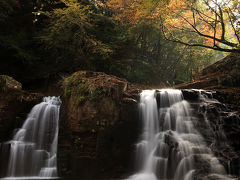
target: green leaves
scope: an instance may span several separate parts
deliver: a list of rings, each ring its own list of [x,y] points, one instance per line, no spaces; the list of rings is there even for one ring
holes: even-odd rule
[[[81,63],[83,57],[93,56],[106,57],[110,55],[113,51],[109,45],[105,43],[100,39],[96,33],[96,26],[95,22],[98,16],[93,10],[90,6],[80,4],[76,1],[63,1],[66,7],[54,9],[53,11],[48,12],[44,13],[50,18],[50,23],[44,34],[41,38],[45,44],[47,49],[51,50],[55,55],[58,55],[60,61],[67,61],[71,62],[74,61],[78,61]],[[83,60],[86,61],[86,59]]]

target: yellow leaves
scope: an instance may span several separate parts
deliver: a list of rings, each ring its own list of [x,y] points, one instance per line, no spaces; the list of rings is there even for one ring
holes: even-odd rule
[[[99,7],[105,7],[106,6],[102,1],[98,0],[96,1]]]

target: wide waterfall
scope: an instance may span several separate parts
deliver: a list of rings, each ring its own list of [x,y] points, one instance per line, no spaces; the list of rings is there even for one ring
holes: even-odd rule
[[[17,131],[15,135],[11,141],[5,143],[5,147],[9,147],[9,159],[8,166],[5,179],[48,179],[57,177],[57,162],[56,158],[57,150],[59,122],[59,112],[61,101],[59,97],[44,97],[43,102],[33,107],[22,127],[22,128]]]
[[[199,132],[195,129],[193,119],[197,117],[192,116],[192,109],[190,105],[183,97],[181,90],[163,89],[161,90],[145,90],[141,93],[140,104],[140,110],[143,127],[140,139],[136,146],[136,163],[137,173],[127,179],[132,180],[190,180],[194,179],[194,173],[197,173],[200,162],[204,161],[208,164],[209,176],[216,176],[212,179],[229,179],[225,175],[225,169],[207,146]]]

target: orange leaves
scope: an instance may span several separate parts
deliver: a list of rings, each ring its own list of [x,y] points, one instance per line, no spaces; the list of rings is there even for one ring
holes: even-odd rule
[[[162,7],[164,7],[162,1],[150,0],[137,0],[139,1],[133,0],[110,0],[108,3],[108,7],[110,7],[115,13],[115,19],[122,22],[123,24],[128,25],[135,25],[140,22],[149,23],[155,22],[159,21],[159,16],[162,12]]]
[[[222,49],[217,47],[218,43],[221,43],[231,47],[236,47],[236,43],[231,42],[233,38],[230,39],[228,26],[232,24],[232,31],[234,31],[235,35],[239,33],[239,27],[234,27],[236,20],[234,13],[231,14],[232,18],[229,23],[229,16],[226,16],[226,11],[231,6],[220,5],[212,6],[209,4],[215,0],[108,0],[108,6],[114,11],[114,18],[124,25],[131,26],[135,26],[138,24],[153,24],[158,26],[159,30],[163,30],[164,35],[167,39],[189,45],[188,42],[195,42],[193,46],[207,44],[201,47],[210,46],[222,50]],[[181,41],[184,37],[186,41]],[[240,43],[240,39],[238,36],[238,40]]]
[[[202,2],[197,4],[191,3],[191,0],[179,1],[175,0],[171,0],[168,6],[168,16],[166,16],[166,18],[164,22],[164,26],[167,31],[170,31],[172,36],[176,34],[187,33],[189,34],[186,36],[192,35],[192,37],[196,36],[196,37],[204,35],[203,36],[203,42],[204,40],[207,45],[213,44],[217,44],[215,41],[214,43],[211,37],[209,40],[209,36],[213,37],[214,38],[220,38],[221,36],[221,24],[220,24],[218,19],[215,18],[216,14],[205,6]]]
[[[178,1],[180,0],[170,0],[168,7],[169,9],[174,10],[179,10],[184,9],[188,6],[188,2],[187,2],[184,0]]]
[[[111,8],[113,10],[114,14],[114,16],[115,20],[120,21],[124,24],[128,24],[134,20],[135,12],[135,10],[131,9],[130,5],[130,0],[111,0],[107,2],[107,6]]]

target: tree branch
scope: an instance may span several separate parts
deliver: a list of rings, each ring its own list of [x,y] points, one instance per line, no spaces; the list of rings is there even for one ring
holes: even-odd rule
[[[201,47],[215,50],[219,51],[228,52],[236,52],[240,53],[240,50],[238,49],[230,49],[222,48],[218,46],[209,46],[201,44],[190,44],[185,42],[179,41],[181,40],[176,40],[168,39],[165,37],[166,40],[173,42],[182,44],[187,46],[194,47]]]
[[[191,18],[193,18],[193,22],[183,15],[181,9],[179,13],[179,11],[171,11],[175,14],[176,18],[180,17],[188,26],[175,26],[170,23],[164,24],[162,17],[160,17],[161,27],[162,32],[165,39],[169,41],[179,43],[188,46],[197,47],[201,47],[215,50],[219,51],[230,52],[240,52],[240,49],[238,45],[239,41],[240,43],[240,38],[237,31],[234,26],[234,24],[231,18],[230,12],[228,12],[229,18],[231,24],[234,29],[235,35],[238,39],[238,43],[233,42],[228,40],[225,38],[226,34],[226,29],[225,24],[227,23],[224,18],[225,12],[221,6],[215,1],[215,9],[209,4],[207,0],[203,0],[208,8],[206,8],[210,11],[210,16],[200,10],[199,10],[194,7],[190,7],[192,12]],[[197,43],[199,42],[193,43],[187,42],[181,39],[182,38],[177,38],[176,33],[171,29],[179,30],[183,32],[189,32],[194,33],[201,37],[213,40],[213,44],[210,45],[202,43]],[[209,25],[210,31],[211,29],[212,34],[208,34],[207,32],[202,30],[198,25],[199,21],[203,25]],[[218,43],[228,46],[229,47],[223,47],[218,45]],[[220,31],[220,37],[217,36],[218,28]],[[213,14],[216,17],[211,17]],[[168,27],[171,28],[169,31]]]
[[[231,47],[237,47],[237,44],[235,43],[230,42],[224,39],[220,39],[215,37],[215,38],[212,36],[204,34],[201,32],[191,23],[184,17],[180,15],[179,16],[185,20],[196,32],[197,34],[204,37],[209,38],[213,40],[215,40],[223,44],[227,45]],[[225,31],[224,32],[225,34]]]
[[[232,49],[222,48],[216,45],[214,46],[210,46],[196,43],[192,44],[185,42],[182,41],[174,37],[174,35],[170,32],[172,31],[168,31],[173,39],[168,38],[166,35],[166,33],[164,29],[164,27],[162,24],[161,28],[163,35],[165,39],[171,42],[173,42],[181,44],[192,47],[201,47],[210,49],[219,51],[228,52],[236,52],[240,53],[240,49]],[[160,18],[161,20],[162,23],[162,18]],[[166,26],[165,28],[167,29]]]
[[[222,31],[221,40],[225,40],[225,23],[224,22],[222,9],[217,3],[217,5],[219,9],[220,15],[220,20],[221,26],[222,28],[221,27]]]
[[[230,9],[230,7],[227,11],[228,16],[231,26],[238,41],[238,43],[240,43],[240,39],[235,27],[234,26],[232,19],[230,15],[229,11],[232,13]]]

